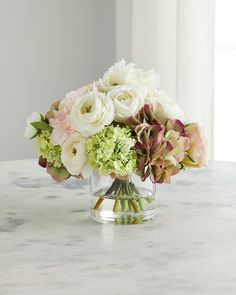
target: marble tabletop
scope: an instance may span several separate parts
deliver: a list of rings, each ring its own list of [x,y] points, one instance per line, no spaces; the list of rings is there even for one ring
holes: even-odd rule
[[[158,219],[154,222],[138,225],[128,225],[98,224],[89,219],[89,194],[88,183],[72,179],[62,184],[54,183],[41,167],[37,167],[37,160],[23,160],[21,161],[0,162],[0,295],[82,295],[86,294],[121,295],[158,294],[162,295],[223,294],[236,295],[236,163],[210,162],[208,167],[201,170],[185,171],[173,178],[172,185],[158,185],[159,199]]]

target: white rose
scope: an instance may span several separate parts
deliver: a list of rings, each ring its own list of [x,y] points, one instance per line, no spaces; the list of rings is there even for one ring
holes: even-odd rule
[[[115,112],[115,121],[119,122],[123,122],[131,116],[134,116],[144,104],[144,101],[145,95],[141,89],[136,87],[122,85],[124,86],[118,86],[109,91],[108,94],[111,98],[113,101]]]
[[[99,92],[95,90],[95,91],[90,92],[85,95],[81,97],[78,97],[72,108],[70,116],[71,125],[74,130],[80,133],[84,136],[87,137],[97,133],[103,129],[107,125],[111,124],[114,118],[114,108],[112,100],[108,96],[103,93]]]
[[[86,140],[86,139],[82,137],[78,134],[73,134],[67,141],[66,140],[62,146],[61,157],[61,159],[63,164],[71,175],[73,175],[78,176],[82,174],[83,178],[88,178],[91,174],[92,168],[88,165],[88,161],[85,148]]]
[[[36,128],[33,127],[31,123],[34,122],[40,122],[42,120],[42,116],[41,114],[37,112],[34,112],[27,118],[25,130],[24,132],[24,136],[29,139],[31,139],[35,137],[37,133],[38,132]]]
[[[106,87],[110,88],[114,86],[121,85],[131,85],[136,84],[136,72],[134,66],[134,64],[126,64],[126,62],[122,59],[121,61],[116,63],[108,69],[108,70],[104,75],[102,81],[105,86]]]
[[[189,123],[189,120],[180,107],[175,100],[170,99],[164,91],[158,90],[152,95],[154,96],[149,96],[146,98],[146,102],[152,105],[155,105],[156,103],[160,103],[164,111],[160,111],[159,115],[160,119],[165,119],[163,120],[170,119],[178,119],[185,123]]]

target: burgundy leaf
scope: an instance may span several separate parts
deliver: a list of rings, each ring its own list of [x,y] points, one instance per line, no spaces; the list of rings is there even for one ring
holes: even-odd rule
[[[40,156],[38,161],[38,165],[44,168],[48,167],[47,166],[47,159],[44,158]]]

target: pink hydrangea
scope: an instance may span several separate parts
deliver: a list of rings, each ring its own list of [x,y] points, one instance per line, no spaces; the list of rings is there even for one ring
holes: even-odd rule
[[[159,112],[162,108],[160,104],[154,106],[147,104],[145,104],[134,117],[130,117],[126,122],[134,131],[137,140],[134,148],[137,154],[137,169],[136,173],[140,176],[143,181],[149,177],[153,183],[169,183],[172,176],[177,174],[181,168],[180,162],[185,158],[186,152],[189,148],[189,139],[185,135],[184,124],[179,120],[169,120],[166,122],[161,120],[158,116]]]
[[[187,152],[187,155],[183,161],[183,165],[187,167],[196,168],[200,168],[206,166],[207,162],[206,143],[206,141],[201,128],[198,123],[190,123],[185,127],[185,131],[186,135],[189,139],[190,143],[190,147]]]

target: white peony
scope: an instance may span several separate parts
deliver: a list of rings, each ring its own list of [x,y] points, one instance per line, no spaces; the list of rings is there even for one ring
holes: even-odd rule
[[[131,86],[127,86],[123,85],[124,86],[118,86],[109,91],[108,94],[113,101],[115,112],[115,121],[119,122],[123,122],[131,116],[134,116],[144,104],[145,98],[145,96],[143,92],[140,88]]]
[[[79,134],[75,133],[65,142],[62,146],[61,155],[61,159],[63,164],[71,175],[77,176],[82,175],[83,178],[88,178],[91,174],[92,168],[89,166],[86,151],[85,149],[86,139],[82,137]]]
[[[34,122],[40,122],[42,120],[42,116],[41,114],[37,112],[34,112],[27,118],[25,130],[24,132],[24,136],[29,139],[31,139],[35,137],[37,133],[38,132],[36,128],[33,127],[31,123]]]
[[[158,114],[160,118],[165,120],[168,119],[178,119],[185,123],[188,123],[189,121],[185,114],[184,113],[175,100],[170,99],[164,91],[160,90],[156,90],[153,94],[153,96],[149,96],[146,98],[146,102],[152,105],[155,105],[156,103],[160,103],[163,109],[163,111],[162,112]]]
[[[122,59],[121,61],[116,63],[108,69],[108,70],[104,75],[102,81],[100,81],[103,85],[109,89],[113,87],[113,86],[122,85],[132,85],[136,84],[137,81],[136,76],[136,71],[133,64],[132,63],[128,64]]]
[[[71,125],[73,129],[81,134],[86,137],[90,136],[97,133],[103,129],[107,125],[111,124],[114,118],[114,108],[112,100],[108,96],[102,93],[95,90],[88,93],[83,96],[77,98],[75,102],[72,107],[70,118]]]

